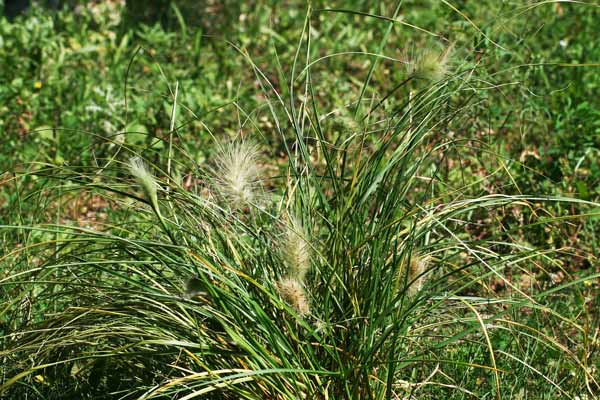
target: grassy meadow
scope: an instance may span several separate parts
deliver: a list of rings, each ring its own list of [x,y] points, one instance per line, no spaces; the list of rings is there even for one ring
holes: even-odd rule
[[[558,399],[591,400],[600,397],[600,109],[600,4],[596,1],[487,0],[323,1],[111,1],[71,1],[62,9],[35,4],[16,19],[0,18],[0,373],[0,399]]]

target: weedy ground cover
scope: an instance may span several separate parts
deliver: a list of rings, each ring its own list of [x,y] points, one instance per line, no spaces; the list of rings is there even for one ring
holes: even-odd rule
[[[405,2],[391,6],[300,4],[257,3],[254,12],[240,4],[233,22],[219,26],[193,25],[175,5],[171,25],[122,25],[116,1],[51,14],[36,10],[14,24],[3,20],[2,65],[15,58],[28,61],[30,69],[2,72],[12,83],[3,90],[2,126],[9,138],[3,158],[2,256],[0,260],[1,393],[8,398],[377,398],[593,398],[598,395],[598,270],[596,252],[598,189],[597,139],[594,58],[598,51],[592,22],[599,12],[594,4],[480,2],[440,2]]]

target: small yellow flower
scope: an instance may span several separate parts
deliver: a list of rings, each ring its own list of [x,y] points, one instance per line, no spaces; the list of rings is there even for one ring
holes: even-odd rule
[[[43,86],[41,81],[36,81],[35,83],[34,81],[33,87],[34,85],[34,89],[38,90],[42,88],[42,86]]]

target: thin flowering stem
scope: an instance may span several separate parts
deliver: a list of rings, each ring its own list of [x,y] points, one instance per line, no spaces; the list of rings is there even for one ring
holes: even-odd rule
[[[141,157],[137,156],[130,158],[128,166],[129,171],[136,179],[142,188],[146,197],[149,202],[161,225],[173,243],[176,244],[177,242],[172,234],[165,221],[160,210],[157,191],[158,187],[158,184],[146,164]]]

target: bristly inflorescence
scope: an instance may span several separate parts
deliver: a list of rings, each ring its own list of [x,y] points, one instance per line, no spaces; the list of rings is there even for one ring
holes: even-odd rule
[[[300,219],[289,216],[286,221],[284,236],[282,243],[281,250],[287,269],[286,277],[280,280],[277,284],[278,291],[283,300],[284,300],[301,315],[307,315],[310,311],[309,303],[307,299],[304,282],[311,263],[310,245],[308,239],[308,235]]]
[[[277,288],[280,295],[287,303],[301,315],[305,315],[309,313],[310,309],[303,284],[296,279],[290,278],[283,278],[277,282]]]
[[[281,250],[288,268],[288,275],[297,279],[302,283],[310,267],[311,258],[310,244],[308,240],[308,236],[306,231],[300,220],[294,217],[290,217],[286,225],[283,243]]]
[[[428,267],[428,262],[427,258],[420,257],[415,255],[414,254],[411,258],[409,265],[407,281],[408,286],[407,290],[407,294],[412,297],[422,290],[426,280],[426,275]]]
[[[449,65],[449,58],[451,51],[451,47],[447,48],[441,52],[429,49],[422,50],[409,65],[409,72],[410,76],[416,79],[421,79],[429,81],[437,81],[443,79],[448,73]]]
[[[155,210],[158,210],[158,205],[157,190],[158,186],[154,177],[141,157],[137,156],[129,159],[128,168],[130,172],[136,179],[142,188],[149,201],[150,201]]]
[[[258,162],[259,154],[257,145],[243,141],[229,143],[221,150],[216,157],[215,166],[212,173],[216,186],[215,188],[218,192],[229,204],[233,208],[240,208],[250,204],[255,204],[259,182],[259,176],[261,169]]]

